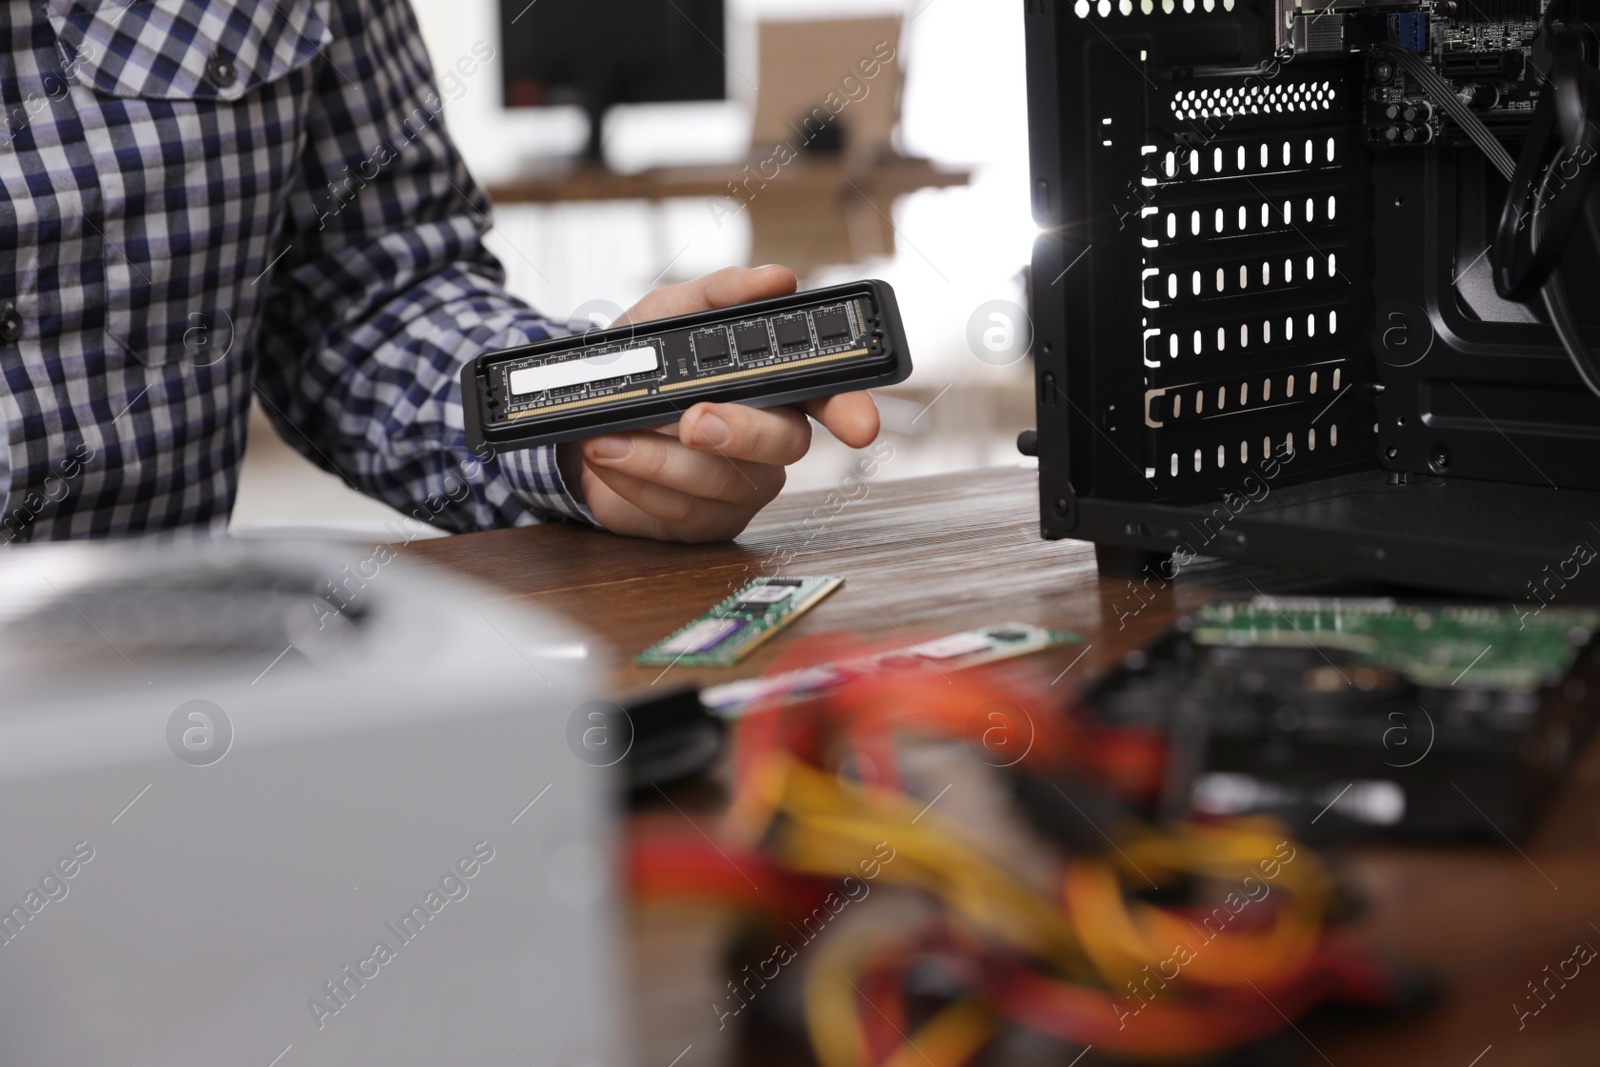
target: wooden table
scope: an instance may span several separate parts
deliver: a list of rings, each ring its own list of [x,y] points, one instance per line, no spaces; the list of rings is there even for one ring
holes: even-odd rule
[[[416,543],[407,554],[479,578],[509,597],[582,621],[616,660],[611,675],[615,695],[681,681],[713,682],[759,673],[794,637],[840,629],[877,637],[923,637],[1009,620],[1077,631],[1086,641],[1034,657],[1043,669],[1080,688],[1159,635],[1175,616],[1219,595],[1308,588],[1307,577],[1221,562],[1198,564],[1141,610],[1125,582],[1098,578],[1090,545],[1039,539],[1035,473],[1007,468],[871,485],[868,493],[830,514],[823,492],[781,497],[734,543],[708,546],[665,545],[554,525]],[[1442,1004],[1421,1018],[1398,1024],[1312,1022],[1304,1027],[1303,1062],[1373,1067],[1575,1065],[1600,1062],[1600,965],[1586,967],[1520,1030],[1512,1006],[1584,941],[1600,949],[1600,745],[1591,747],[1539,829],[1523,848],[1361,846],[1333,855],[1368,901],[1357,927],[1395,957],[1432,968],[1447,987]],[[733,671],[641,670],[626,660],[741,585],[782,548],[795,552],[786,574],[843,574],[849,582],[782,637]]]

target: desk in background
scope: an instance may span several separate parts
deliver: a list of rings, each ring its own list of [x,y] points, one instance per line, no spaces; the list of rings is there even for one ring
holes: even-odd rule
[[[887,638],[928,636],[1012,620],[1077,631],[1086,641],[1032,657],[1040,669],[1079,689],[1164,632],[1176,616],[1219,596],[1251,595],[1251,584],[1275,593],[1309,588],[1305,577],[1220,562],[1197,565],[1122,625],[1131,593],[1123,581],[1098,578],[1091,545],[1039,539],[1035,472],[1007,468],[880,484],[820,524],[825,493],[787,495],[766,510],[736,543],[705,546],[664,545],[555,524],[414,544],[405,554],[480,579],[510,598],[583,622],[613,659],[613,696],[670,683],[721,681],[758,674],[793,638],[834,629]],[[1367,901],[1357,926],[1378,948],[1435,972],[1444,985],[1444,1000],[1429,1014],[1401,1024],[1306,1024],[1304,1062],[1368,1067],[1570,1065],[1596,1062],[1600,1048],[1600,975],[1586,968],[1520,1031],[1512,1005],[1527,996],[1527,985],[1570,956],[1577,941],[1600,945],[1600,746],[1593,745],[1525,848],[1369,846],[1332,852]],[[657,670],[630,666],[631,656],[723,597],[781,548],[796,552],[787,573],[844,575],[849,584],[735,670]],[[670,982],[684,962],[669,952],[652,950],[640,961],[646,975]],[[757,1050],[750,1062],[773,1062],[777,1050]]]
[[[726,198],[726,218],[748,209],[752,217],[752,264],[783,263],[803,278],[822,265],[858,262],[895,253],[894,201],[920,189],[966,186],[972,178],[970,169],[940,167],[922,158],[894,157],[869,165],[803,157],[781,166],[774,161],[734,165],[660,168],[627,175],[592,166],[491,184],[488,195],[498,205],[615,201]]]

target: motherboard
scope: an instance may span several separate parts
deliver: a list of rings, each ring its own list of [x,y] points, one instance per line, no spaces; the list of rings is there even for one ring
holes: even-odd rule
[[[1375,148],[1418,147],[1435,143],[1466,144],[1469,140],[1447,113],[1458,100],[1498,136],[1516,138],[1527,126],[1538,98],[1545,68],[1536,43],[1547,0],[1425,0],[1419,3],[1370,3],[1357,0],[1277,0],[1281,15],[1278,47],[1296,55],[1361,51],[1365,61],[1365,123],[1367,144]],[[1409,62],[1401,52],[1416,56],[1422,63]]]

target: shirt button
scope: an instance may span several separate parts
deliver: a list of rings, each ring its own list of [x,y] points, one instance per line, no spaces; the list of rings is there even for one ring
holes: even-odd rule
[[[237,74],[234,64],[227,58],[220,56],[213,56],[207,64],[206,72],[209,80],[219,88],[225,89],[233,85],[236,80]]]
[[[0,317],[0,342],[9,343],[15,342],[21,337],[23,330],[23,322],[22,318],[15,308],[8,306]]]

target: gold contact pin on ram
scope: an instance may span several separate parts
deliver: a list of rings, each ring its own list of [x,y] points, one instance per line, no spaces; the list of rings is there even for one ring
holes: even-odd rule
[[[514,420],[566,410],[573,410],[617,401],[649,396],[651,390],[641,389],[627,392],[568,402],[508,414],[507,419]]]
[[[782,372],[792,369],[867,355],[869,350],[863,348],[846,352],[817,356],[759,368],[755,368],[698,378],[691,381],[676,382],[661,386],[658,391],[662,393],[722,382],[744,379]]]
[[[761,368],[754,368],[701,378],[691,381],[672,383],[661,386],[656,392],[663,393],[720,382],[744,379],[804,366],[814,365],[867,355],[869,351],[865,348],[803,359]],[[509,414],[508,419],[517,419],[586,407],[611,402],[648,396],[652,393],[648,388],[594,398],[562,403]]]

